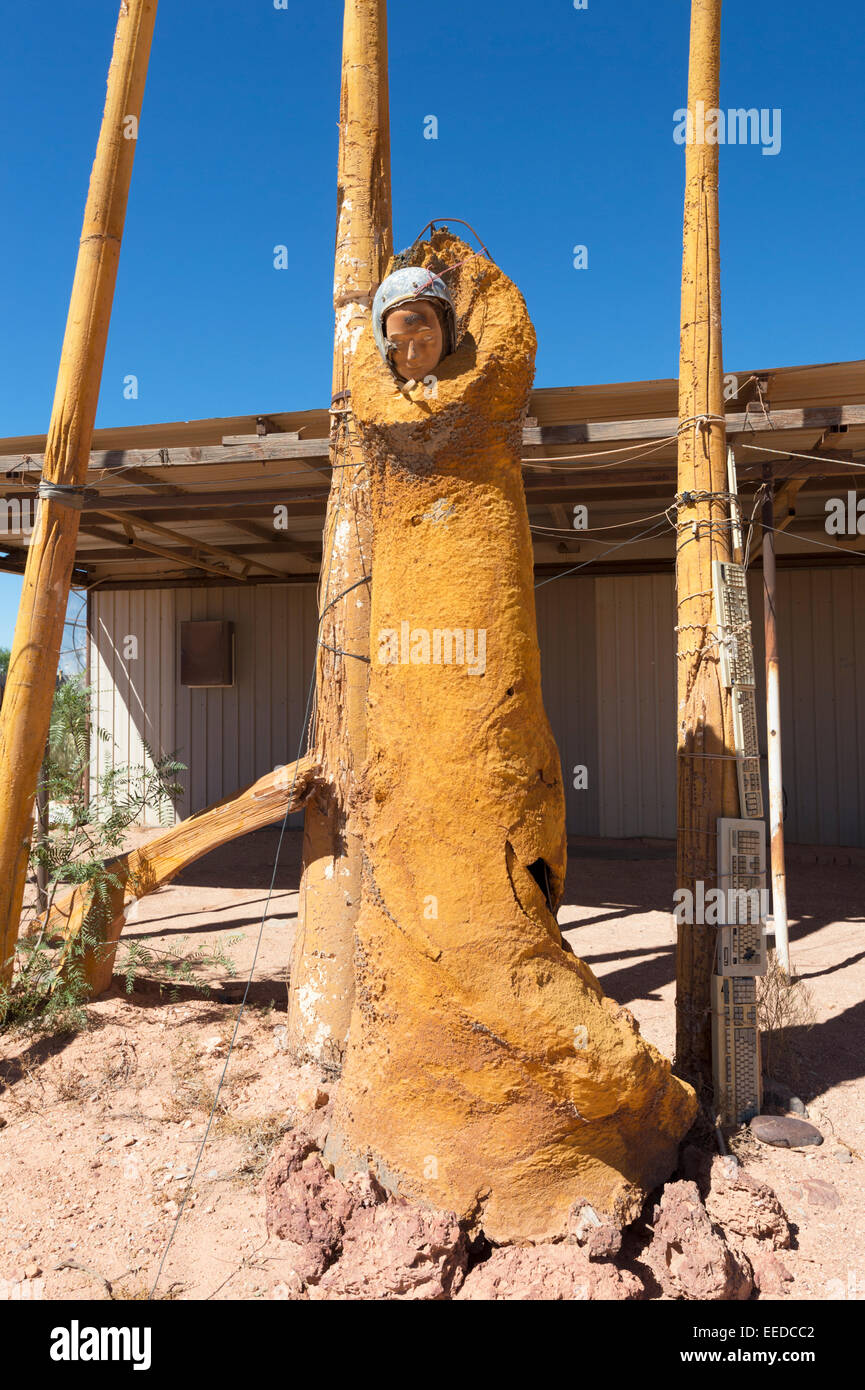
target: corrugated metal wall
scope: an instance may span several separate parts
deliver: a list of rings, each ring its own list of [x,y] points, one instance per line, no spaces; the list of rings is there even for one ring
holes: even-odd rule
[[[568,828],[571,833],[618,837],[675,835],[675,714],[674,591],[669,577],[643,576],[563,578],[538,589],[538,622],[542,653],[545,703],[562,756],[568,799]],[[778,617],[787,838],[793,843],[865,845],[865,567],[778,572]],[[749,589],[757,682],[756,694],[765,801],[767,807],[763,601],[762,574],[750,574]],[[588,766],[588,791],[572,789],[574,763]]]
[[[787,800],[786,836],[793,842],[856,845],[865,844],[865,573],[859,568],[783,571],[778,575],[778,613],[785,793]]]
[[[542,656],[542,678],[544,703],[561,757],[566,795],[568,829],[572,834],[598,835],[599,812],[597,664],[595,579],[591,578],[567,578],[542,585],[535,591],[539,640]],[[576,767],[586,768],[586,786],[580,790],[574,787]]]
[[[601,578],[597,582],[598,704],[599,708],[598,770],[601,787],[598,834],[618,838],[637,835],[674,836],[676,806],[674,600],[672,577],[662,575]]]
[[[199,810],[295,756],[312,668],[316,628],[314,585],[261,588],[94,593],[92,603],[91,676],[98,722],[112,734],[116,764],[143,762],[143,740],[161,752],[175,752],[189,767],[186,794],[176,807],[180,817]],[[672,837],[675,833],[675,712],[674,593],[668,575],[595,577],[575,576],[542,585],[536,592],[545,703],[562,758],[570,833],[589,835]],[[778,586],[787,837],[794,842],[865,845],[865,571],[850,569],[780,571]],[[236,628],[237,684],[230,690],[192,690],[178,686],[179,623],[187,619],[232,619]],[[764,724],[762,577],[754,573],[750,585],[760,723]],[[130,635],[138,640],[138,658],[126,658],[124,644]],[[586,767],[587,788],[574,788],[574,768]],[[765,727],[759,738],[765,755]]]
[[[109,737],[94,736],[91,741],[91,794],[95,793],[97,775],[108,768],[128,767],[132,769],[148,763],[145,743],[158,755],[171,753],[175,746],[176,707],[174,697],[175,674],[174,591],[119,591],[102,594],[96,592],[91,597],[89,668],[94,726]],[[159,823],[158,813],[150,812],[145,818],[148,823]],[[123,785],[131,791],[129,778]]]
[[[116,765],[143,763],[145,741],[158,753],[174,753],[190,769],[182,779],[186,792],[176,805],[178,819],[193,813],[249,783],[279,764],[294,761],[303,726],[314,655],[317,619],[314,585],[275,587],[93,593],[91,623],[91,681],[97,722],[111,733],[113,744],[101,746],[100,758],[112,757]],[[191,689],[179,685],[179,633],[182,620],[225,619],[235,623],[236,685],[226,689]],[[124,659],[128,635],[138,640],[138,659]]]

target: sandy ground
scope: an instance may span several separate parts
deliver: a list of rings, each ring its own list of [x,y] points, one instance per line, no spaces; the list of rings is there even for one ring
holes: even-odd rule
[[[158,1284],[158,1296],[188,1299],[280,1298],[286,1269],[278,1241],[267,1239],[260,1180],[268,1153],[298,1112],[298,1094],[313,1075],[292,1065],[284,1051],[287,967],[296,920],[300,832],[288,834],[274,893],[266,903],[277,833],[267,829],[204,859],[138,907],[124,935],[188,954],[215,941],[227,949],[239,972],[234,981],[217,969],[201,970],[215,985],[211,1000],[183,995],[174,1002],[144,978],[129,997],[120,985],[90,1007],[91,1030],[55,1039],[5,1038],[0,1066],[0,1297],[142,1298],[152,1286],[192,1171],[223,1067],[263,914],[267,916],[249,998],[201,1163]],[[865,1153],[865,852],[792,849],[788,866],[794,966],[813,999],[815,1024],[795,1030],[795,1053],[781,1060],[814,1122],[826,1136],[821,1147],[786,1152],[741,1139],[733,1142],[741,1161],[775,1189],[797,1230],[797,1248],[782,1255],[793,1277],[788,1296],[795,1299],[865,1298],[865,1199],[862,1158]],[[669,1055],[674,1039],[674,938],[669,915],[673,878],[672,847],[660,843],[573,842],[562,925],[574,950],[590,964],[608,993],[635,1012],[644,1035]]]

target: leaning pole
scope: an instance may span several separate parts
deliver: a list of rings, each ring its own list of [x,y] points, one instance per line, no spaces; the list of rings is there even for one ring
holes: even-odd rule
[[[39,517],[29,548],[0,724],[0,983],[11,979],[29,855],[34,797],[48,730],[79,526],[79,510],[87,471],[144,89],[158,0],[122,0],[108,76],[105,108],[91,176],[40,485]]]
[[[712,561],[731,560],[723,390],[718,189],[718,145],[704,143],[697,114],[717,107],[719,93],[721,0],[693,0],[691,14],[681,310],[676,565],[677,603],[677,886],[697,897],[696,884],[717,882],[717,818],[739,815],[731,700],[720,674],[713,605]],[[711,986],[717,935],[714,926],[679,924],[676,963],[676,1072],[709,1101],[712,1093]]]
[[[332,481],[326,516],[319,595],[319,641],[316,676],[316,713],[312,742],[322,766],[321,782],[307,806],[297,934],[291,968],[289,1008],[289,1043],[296,1057],[339,1070],[352,1009],[354,934],[361,894],[361,847],[350,813],[350,799],[366,750],[371,542],[368,475],[355,439],[350,407],[351,366],[358,338],[370,315],[372,301],[392,253],[386,0],[346,0],[343,39],[334,286],[335,325],[331,427]]]

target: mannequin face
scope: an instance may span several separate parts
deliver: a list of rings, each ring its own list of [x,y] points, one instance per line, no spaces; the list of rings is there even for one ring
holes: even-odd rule
[[[435,307],[428,301],[416,300],[394,308],[385,316],[384,327],[385,335],[395,348],[392,359],[396,371],[405,380],[420,380],[435,370],[443,355],[444,340],[442,325]]]

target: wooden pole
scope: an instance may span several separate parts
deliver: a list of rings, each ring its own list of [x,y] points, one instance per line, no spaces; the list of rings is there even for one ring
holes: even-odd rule
[[[731,559],[724,414],[721,322],[717,144],[704,143],[700,116],[718,105],[721,0],[692,0],[688,95],[689,125],[686,160],[680,348],[677,555],[677,885],[697,899],[697,883],[714,886],[717,880],[717,818],[739,815],[731,700],[720,675],[713,606],[712,561]],[[715,963],[716,927],[694,923],[678,925],[676,1070],[708,1102],[712,1091],[711,1017],[711,979]]]
[[[315,736],[314,743],[323,768],[324,782],[307,807],[298,932],[292,961],[288,1025],[294,1055],[339,1070],[347,1036],[354,991],[354,933],[361,893],[361,842],[350,821],[350,795],[365,755],[369,640],[369,582],[371,539],[368,481],[359,451],[353,446],[350,416],[333,414],[331,457],[334,468],[325,524],[319,599],[320,615]],[[334,410],[346,408],[354,351],[392,252],[386,12],[386,0],[346,0],[344,18],[334,289],[335,331],[333,375]]]
[[[143,95],[158,0],[122,0],[109,72],[105,108],[92,171],[43,468],[43,482],[80,490],[86,477]],[[79,526],[79,512],[58,495],[43,497],[28,553],[0,725],[0,982],[11,978],[24,889],[39,767],[46,741]]]
[[[771,860],[772,903],[776,956],[787,977],[791,974],[787,907],[783,819],[783,790],[779,663],[777,641],[776,600],[776,564],[774,532],[774,489],[771,465],[766,465],[763,470],[766,489],[762,510],[763,541],[762,545],[766,676],[768,777]]]

